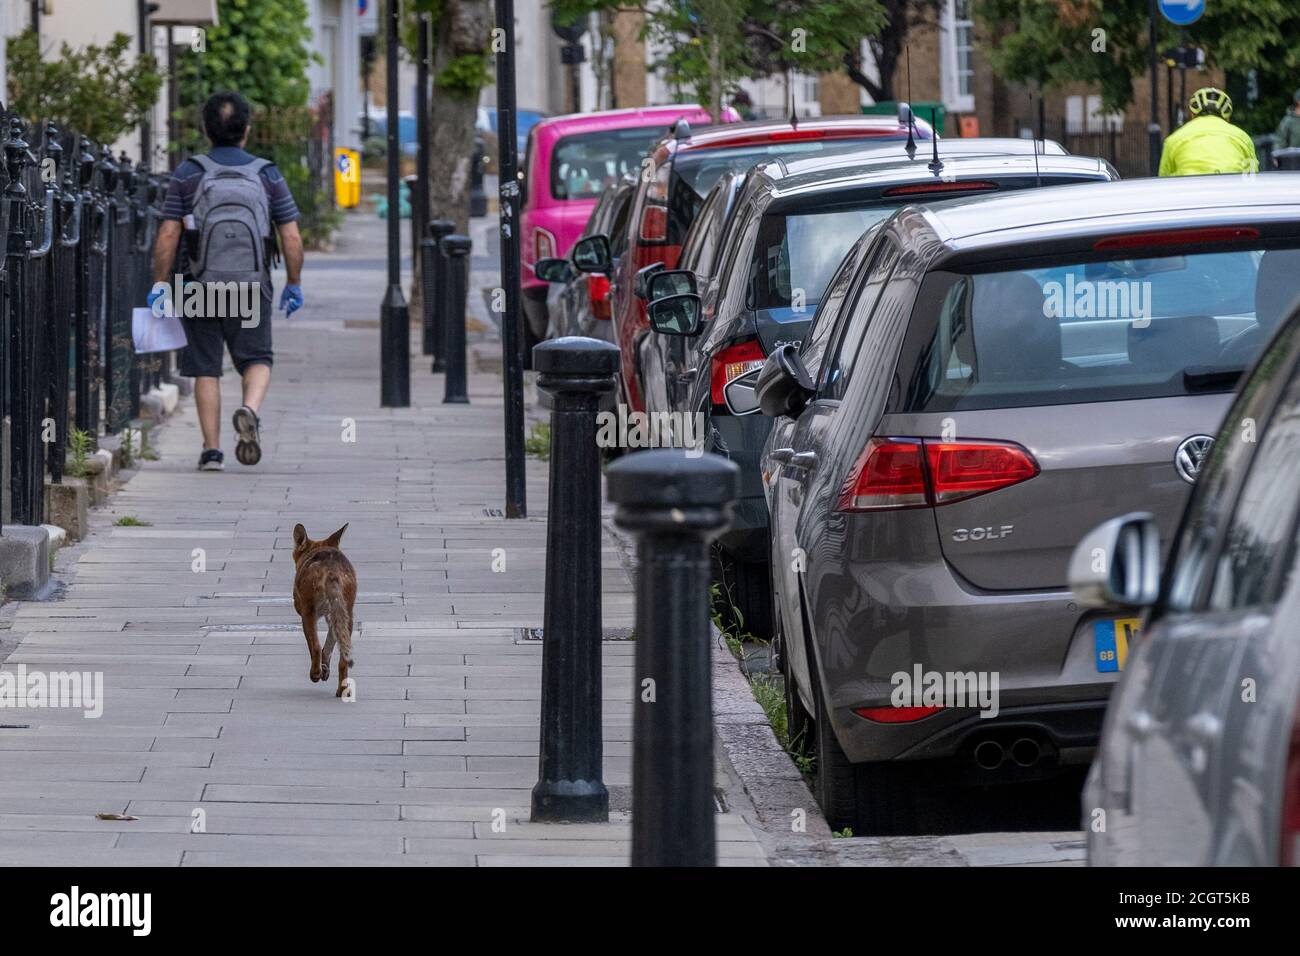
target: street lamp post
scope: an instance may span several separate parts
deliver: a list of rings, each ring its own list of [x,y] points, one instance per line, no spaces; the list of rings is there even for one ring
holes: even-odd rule
[[[389,0],[386,22],[386,94],[387,132],[386,143],[387,165],[388,287],[381,309],[381,406],[386,407],[410,407],[409,374],[409,310],[400,282],[400,159],[398,47],[400,0]]]
[[[497,53],[497,96],[499,168],[499,216],[501,279],[504,292],[504,309],[502,329],[506,477],[506,518],[526,518],[526,498],[524,460],[523,364],[520,316],[520,258],[519,215],[520,186],[517,176],[517,142],[514,13],[514,0],[495,0],[495,24],[493,48]]]
[[[1158,176],[1162,149],[1162,135],[1159,121],[1158,76],[1158,40],[1157,25],[1158,9],[1157,0],[1149,0],[1149,40],[1150,94],[1150,120],[1148,128],[1149,148],[1149,170],[1152,177]]]

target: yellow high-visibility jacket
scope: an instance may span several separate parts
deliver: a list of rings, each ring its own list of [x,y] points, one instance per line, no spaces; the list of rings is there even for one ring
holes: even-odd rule
[[[1205,115],[1191,119],[1165,140],[1159,171],[1160,176],[1175,176],[1253,172],[1258,171],[1258,161],[1253,141],[1244,130],[1214,115]]]

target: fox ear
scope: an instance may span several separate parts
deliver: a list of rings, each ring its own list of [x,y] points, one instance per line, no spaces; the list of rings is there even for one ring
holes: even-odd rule
[[[336,547],[338,546],[344,533],[348,527],[348,523],[345,523],[342,527],[328,537],[325,542],[326,546]]]
[[[307,532],[303,524],[299,523],[295,525],[292,533],[295,546],[300,546],[308,540]]]

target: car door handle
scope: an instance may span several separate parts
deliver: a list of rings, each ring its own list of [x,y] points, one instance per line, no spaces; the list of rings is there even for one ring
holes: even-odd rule
[[[1184,726],[1189,735],[1202,744],[1209,744],[1218,740],[1222,733],[1223,727],[1222,721],[1215,715],[1205,711],[1196,714],[1185,722]]]
[[[1156,728],[1156,722],[1150,714],[1144,711],[1137,711],[1130,716],[1126,722],[1126,728],[1131,736],[1137,740],[1145,740]]]
[[[774,461],[781,463],[789,463],[794,453],[793,448],[777,448],[772,451],[769,457]]]
[[[789,464],[793,467],[803,469],[812,469],[817,463],[817,455],[812,451],[794,453],[789,460]]]

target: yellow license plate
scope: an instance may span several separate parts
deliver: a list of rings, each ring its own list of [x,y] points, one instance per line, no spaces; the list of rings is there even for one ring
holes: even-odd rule
[[[1118,672],[1124,669],[1128,655],[1130,643],[1139,636],[1140,619],[1128,618],[1094,622],[1094,627],[1096,668],[1100,672]]]

